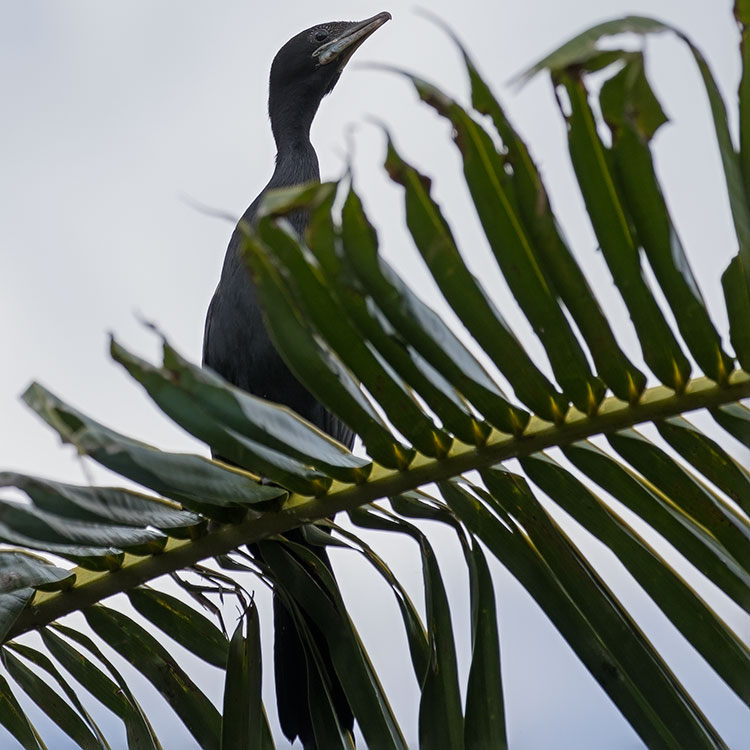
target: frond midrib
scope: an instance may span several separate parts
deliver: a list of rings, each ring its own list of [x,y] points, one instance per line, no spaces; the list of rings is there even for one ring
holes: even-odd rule
[[[648,389],[637,405],[630,405],[614,397],[606,399],[595,416],[589,417],[575,410],[570,411],[566,423],[558,427],[534,416],[524,434],[519,439],[494,430],[485,445],[478,447],[457,443],[445,458],[434,459],[419,455],[406,471],[389,470],[376,465],[368,482],[354,486],[335,482],[329,494],[315,499],[292,494],[279,512],[250,513],[243,522],[226,526],[197,540],[180,540],[170,539],[163,553],[146,558],[127,555],[121,568],[113,572],[94,572],[78,568],[75,587],[67,591],[51,593],[38,592],[8,634],[7,639],[48,624],[61,617],[142,584],[157,577],[189,567],[205,559],[227,553],[239,547],[371,502],[507,460],[662,418],[679,415],[699,409],[715,407],[750,397],[750,375],[738,370],[730,377],[728,386],[719,386],[707,377],[698,378],[690,382],[684,392],[678,395],[664,385]]]

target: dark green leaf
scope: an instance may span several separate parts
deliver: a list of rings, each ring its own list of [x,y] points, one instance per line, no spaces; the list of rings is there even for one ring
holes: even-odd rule
[[[135,379],[142,384],[149,395],[164,412],[191,434],[207,443],[211,448],[214,455],[281,485],[291,491],[304,495],[321,495],[328,490],[333,480],[327,475],[274,448],[270,448],[220,423],[203,409],[202,404],[186,393],[169,373],[153,366],[122,348],[112,339],[110,348],[113,358],[122,364]]]
[[[127,733],[129,750],[138,750],[157,747],[149,731],[137,709],[128,699],[119,685],[111,680],[90,660],[49,629],[45,628],[40,631],[45,645],[50,652],[65,669],[99,701],[124,721]]]
[[[465,178],[485,233],[498,263],[513,294],[544,346],[556,377],[566,396],[582,413],[595,414],[606,388],[590,371],[585,355],[553,293],[535,255],[531,240],[520,218],[516,198],[501,156],[497,152],[490,136],[459,105],[433,86],[413,76],[412,80],[421,98],[443,116],[449,119],[454,128],[454,139],[462,154]]]
[[[2,649],[2,660],[4,665],[13,679],[27,694],[77,745],[82,750],[102,750],[109,747],[98,739],[87,726],[83,719],[44,681],[18,659],[6,647]]]
[[[414,451],[400,444],[390,432],[360,388],[359,384],[330,349],[317,338],[307,323],[297,312],[280,275],[280,270],[272,260],[272,253],[255,234],[245,236],[244,257],[251,269],[263,309],[267,327],[274,344],[293,372],[312,394],[329,408],[360,436],[369,454],[381,464],[390,468],[406,468],[414,457]]]
[[[406,748],[405,742],[353,625],[347,615],[334,580],[330,573],[307,548],[288,542],[281,544],[264,540],[259,546],[262,557],[268,563],[280,585],[316,625],[325,638],[336,673],[343,687],[357,721],[369,746],[379,748]],[[293,556],[285,547],[293,551]]]
[[[448,507],[423,490],[407,491],[389,498],[390,503],[396,512],[405,517],[426,520],[434,520],[449,525],[458,533],[459,541],[463,544],[465,537],[463,530],[458,520]]]
[[[744,272],[746,294],[750,296],[750,194],[746,190],[739,158],[732,141],[725,104],[707,62],[700,52],[685,35],[679,34],[689,47],[697,64],[706,89],[712,114],[726,181],[730,205],[739,247],[739,256],[742,262],[740,267]]]
[[[5,594],[0,594],[0,643],[4,642],[8,633],[27,604],[30,602],[34,595],[34,588],[24,588]]]
[[[406,534],[415,540],[420,548],[425,595],[429,652],[429,660],[422,685],[419,713],[419,735],[421,748],[463,748],[464,725],[460,698],[455,650],[449,605],[442,578],[433,549],[426,537],[416,526],[396,517],[375,520],[372,513],[360,511],[352,515],[353,522],[363,526],[371,524],[371,528],[382,528]],[[394,508],[399,507],[393,498]]]
[[[528,477],[585,528],[607,545],[670,620],[740,698],[750,705],[750,684],[747,679],[750,669],[750,650],[729,627],[660,555],[604,503],[568,472],[544,454],[534,454],[520,461]]]
[[[116,681],[115,694],[110,694],[110,683],[100,684],[100,680],[107,680],[106,676],[97,676],[92,670],[98,671],[90,661],[47,629],[41,631],[42,638],[50,651],[74,677],[102,702],[122,718],[126,728],[129,750],[163,750],[141,708],[122,676],[89,637],[77,630],[55,623],[50,627],[73,640],[94,655],[107,669]]]
[[[143,628],[125,615],[115,610],[96,605],[82,611],[88,623],[96,633],[148,679],[161,694],[186,726],[203,750],[218,750],[220,746],[221,726],[220,715],[216,709],[162,645]]]
[[[84,545],[101,548],[116,554],[119,549],[138,555],[159,554],[164,548],[168,537],[159,531],[111,524],[107,522],[76,521],[26,504],[8,501],[0,501],[0,522],[17,533],[45,542],[66,545]]]
[[[266,245],[275,255],[284,279],[300,312],[317,330],[383,409],[398,430],[424,455],[443,457],[450,448],[453,439],[443,430],[436,427],[429,416],[425,414],[409,389],[385,362],[370,347],[350,321],[341,305],[332,295],[322,276],[316,260],[299,242],[294,234],[265,219],[259,223],[259,232]]]
[[[699,471],[730,497],[750,516],[750,472],[730,456],[720,445],[697,429],[694,425],[682,417],[674,417],[661,421],[657,421],[655,424],[661,435],[692,467]]]
[[[200,518],[192,513],[182,510],[174,503],[121,488],[76,486],[11,472],[2,472],[0,476],[0,486],[13,486],[25,492],[36,506],[43,510],[71,519],[96,523],[106,521],[139,527],[152,526],[162,529],[171,536],[184,536],[189,528],[200,523]]]
[[[269,216],[277,217],[286,216],[296,209],[303,209],[309,211],[330,200],[336,193],[337,184],[332,182],[322,183],[314,181],[264,191],[256,214],[259,219]]]
[[[665,384],[679,392],[683,391],[689,379],[690,365],[662,314],[643,275],[638,252],[620,196],[611,164],[611,155],[601,141],[589,103],[586,89],[581,79],[566,73],[561,73],[558,78],[567,91],[572,111],[567,117],[570,155],[591,221],[610,271],[627,307],[640,341],[644,359],[655,375]]]
[[[46,655],[24,644],[8,643],[6,647],[21,655],[37,667],[41,668],[54,678],[69,701],[90,728],[100,746],[109,750],[109,745],[100,730],[79,699],[77,694],[65,680],[59,671]]]
[[[473,61],[459,40],[448,30],[463,54],[471,85],[472,106],[479,112],[490,116],[507,150],[507,161],[512,167],[512,181],[517,195],[519,212],[526,229],[533,241],[531,245],[553,291],[564,303],[577,325],[588,346],[600,376],[617,397],[630,403],[636,403],[646,384],[645,376],[629,361],[618,345],[610,326],[570,249],[553,214],[541,175],[526,145],[510,122],[502,107],[479,73]]]
[[[296,458],[306,464],[316,467],[339,481],[357,483],[366,479],[372,467],[371,462],[353,454],[343,446],[304,421],[288,408],[270,403],[233,386],[211,371],[192,364],[180,356],[165,340],[163,367],[174,383],[201,405],[202,409],[226,426],[249,439]]]
[[[0,676],[0,724],[6,728],[25,750],[46,750],[46,747],[29,721],[25,713],[13,694],[8,683],[4,677]]]
[[[468,404],[447,380],[404,341],[367,294],[354,274],[336,250],[339,239],[331,217],[331,212],[335,191],[331,197],[313,211],[305,235],[307,243],[318,262],[327,284],[360,332],[381,356],[426,402],[452,434],[468,444],[483,444],[492,428],[472,415]]]
[[[378,253],[377,237],[363,210],[361,201],[351,188],[343,208],[342,240],[346,256],[358,278],[396,330],[493,424],[505,432],[520,434],[528,423],[529,415],[509,403],[500,389],[472,355],[437,314],[417,297]]]
[[[58,662],[69,672],[96,698],[114,713],[120,717],[133,708],[117,684],[109,678],[89,660],[48,629],[44,629],[41,633],[45,645]]]
[[[693,565],[720,588],[742,608],[750,613],[750,576],[707,530],[697,524],[654,486],[617,461],[590,442],[579,442],[563,448],[566,457],[583,472],[657,531]]]
[[[524,479],[498,470],[482,472],[490,492],[485,497],[510,525],[509,529],[465,493],[451,500],[451,505],[473,531],[477,533],[534,597],[587,667],[650,748],[699,747],[725,747],[713,730],[614,596],[569,540],[547,515],[534,498]]]
[[[5,503],[4,511],[6,519],[9,523],[0,523],[0,540],[9,544],[21,546],[43,552],[51,553],[70,560],[85,568],[93,570],[117,570],[121,565],[124,559],[124,552],[113,548],[92,547],[48,541],[38,538],[44,534],[31,536],[21,531],[16,531],[15,527],[19,526],[25,531],[31,531],[24,523],[27,514],[13,512],[17,510],[21,510],[26,506],[21,506],[17,509],[8,507],[12,503]]]
[[[252,601],[247,611],[238,624],[230,642],[227,654],[222,725],[221,750],[271,750],[274,746],[262,702],[261,685],[261,659],[258,609]],[[243,630],[247,630],[247,634],[243,636]]]
[[[747,0],[735,0],[734,7],[734,15],[740,27],[741,35],[740,49],[742,57],[742,75],[739,88],[740,155],[740,160],[744,181],[746,195],[750,196],[750,5]]]
[[[505,723],[505,715],[501,671],[498,625],[495,603],[495,593],[489,569],[483,552],[475,539],[471,552],[474,562],[471,592],[472,622],[472,656],[467,689],[464,730],[464,741],[466,750],[484,750],[489,747],[503,750],[508,747]]]
[[[461,707],[455,649],[448,600],[433,550],[423,535],[418,536],[423,562],[428,638],[430,649],[430,659],[422,689],[419,714],[419,725],[420,747],[437,749],[447,746],[458,750],[463,747],[464,724]]]
[[[630,16],[594,26],[567,43],[525,72],[521,77],[527,79],[543,69],[549,69],[553,77],[565,70],[572,71],[593,56],[599,54],[598,41],[604,37],[629,32],[644,34],[672,31],[688,45],[704,83],[712,114],[725,175],[732,212],[745,274],[745,283],[750,291],[750,206],[743,177],[741,164],[733,144],[728,122],[726,108],[709,66],[701,53],[686,35],[675,28],[654,19],[636,16]],[[735,9],[740,21],[747,25],[747,13],[743,2],[736,4]],[[746,112],[746,105],[743,101],[742,93],[748,89],[743,77],[740,106]],[[742,117],[741,130],[747,128],[742,126],[747,117]]]
[[[21,550],[0,550],[0,594],[4,594],[26,587],[43,588],[47,590],[58,590],[68,588],[75,580],[75,572],[57,567],[43,558]]]
[[[407,225],[422,256],[446,299],[470,332],[508,379],[519,399],[539,416],[549,421],[562,422],[569,404],[532,362],[525,350],[477,279],[465,265],[449,227],[438,206],[430,195],[430,180],[400,158],[388,134],[388,150],[385,166],[391,178],[405,188]]]
[[[637,701],[630,697],[630,684],[620,678],[612,656],[604,642],[595,636],[591,625],[566,593],[561,582],[537,554],[537,550],[527,543],[515,520],[508,516],[492,495],[478,487],[472,487],[473,493],[454,481],[441,488],[444,497],[452,509],[472,533],[479,537],[497,558],[534,598],[592,674],[632,723],[637,719],[648,730],[648,713],[640,709]],[[646,733],[649,747],[663,747],[663,733],[657,729]],[[486,503],[481,503],[474,493],[481,495]],[[490,506],[500,517],[489,511]]]
[[[126,592],[132,605],[140,614],[185,648],[209,663],[223,669],[227,661],[228,642],[221,630],[202,614],[174,596],[144,587],[140,587]]]
[[[568,68],[585,64],[586,60],[599,55],[601,51],[597,44],[602,37],[626,33],[633,33],[642,34],[667,31],[670,27],[652,18],[632,15],[595,25],[575,37],[548,55],[518,76],[518,80],[525,81],[544,70],[548,70],[553,74]]]
[[[341,726],[331,693],[328,672],[329,668],[320,650],[315,636],[311,631],[309,622],[300,609],[287,595],[283,597],[284,605],[290,612],[302,644],[306,668],[307,704],[316,746],[333,750],[354,750],[352,738],[348,730]]]
[[[750,573],[750,524],[720,498],[698,482],[694,477],[670,458],[668,454],[633,429],[629,429],[607,435],[607,439],[614,449],[637,470],[664,493],[682,512],[696,523],[704,527],[734,558],[746,571]]]
[[[81,452],[90,456],[105,467],[183,504],[189,508],[221,520],[236,519],[243,512],[238,508],[286,495],[281,488],[260,484],[244,472],[196,455],[167,453],[140,442],[121,435],[99,424],[66,405],[38,384],[32,384],[22,397],[26,403],[60,434],[63,441],[72,443]]]
[[[425,675],[429,658],[429,648],[426,631],[415,606],[406,590],[383,559],[368,545],[360,538],[345,529],[336,526],[337,533],[355,543],[364,557],[385,580],[392,590],[401,614],[407,636],[409,651],[417,682],[421,686]],[[362,517],[355,511],[350,514],[353,520]],[[330,540],[332,535],[325,534]]]
[[[712,409],[711,413],[714,419],[728,432],[747,447],[750,448],[750,409],[740,403],[732,403],[723,405]]]
[[[747,275],[743,268],[744,259],[738,254],[731,261],[722,275],[722,283],[730,328],[730,339],[738,360],[745,371],[750,372],[750,320],[750,291],[745,282]]]
[[[642,55],[633,55],[619,73],[604,84],[600,96],[602,113],[612,132],[612,160],[626,211],[632,219],[640,242],[674,315],[682,336],[698,364],[707,375],[720,384],[725,384],[733,367],[732,359],[722,350],[720,338],[711,320],[668,210],[654,168],[649,143],[654,133],[667,120],[645,76]]]

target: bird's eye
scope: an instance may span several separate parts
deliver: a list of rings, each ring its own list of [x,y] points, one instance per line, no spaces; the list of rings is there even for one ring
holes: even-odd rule
[[[324,30],[320,30],[315,33],[315,40],[320,42],[325,41],[328,37],[328,32]]]

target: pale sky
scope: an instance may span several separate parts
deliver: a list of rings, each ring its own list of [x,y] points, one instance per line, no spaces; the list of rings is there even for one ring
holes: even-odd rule
[[[294,33],[315,23],[391,11],[394,19],[363,46],[314,121],[313,136],[324,178],[340,176],[352,146],[356,185],[379,232],[384,253],[433,307],[447,312],[409,239],[402,231],[402,194],[382,172],[383,138],[368,116],[387,122],[401,154],[433,178],[434,190],[472,267],[492,292],[520,337],[546,368],[546,360],[496,270],[463,183],[458,156],[444,121],[422,104],[402,78],[356,64],[376,61],[411,69],[465,102],[467,82],[455,49],[443,33],[415,13],[411,2],[381,6],[360,0],[274,3],[260,13],[258,3],[124,0],[6,0],[0,4],[0,337],[5,354],[0,372],[0,467],[76,482],[112,479],[92,465],[83,466],[17,399],[32,378],[105,424],[166,449],[205,450],[162,416],[105,353],[108,330],[138,353],[153,357],[157,346],[137,316],[155,321],[182,353],[199,360],[204,318],[232,227],[197,211],[185,196],[239,216],[271,175],[274,151],[266,113],[268,67],[277,49]],[[636,340],[599,253],[568,163],[564,126],[544,75],[518,91],[508,80],[587,25],[627,13],[649,14],[674,23],[689,34],[707,56],[734,117],[740,66],[730,0],[528,0],[524,3],[434,0],[429,6],[461,36],[529,144],[546,180],[557,215],[630,356],[639,361]],[[529,597],[499,565],[494,565],[510,742],[512,750],[559,748],[623,750],[643,745]],[[666,36],[647,43],[653,83],[672,122],[657,136],[656,155],[668,202],[712,314],[727,336],[719,277],[736,248],[718,155],[703,89],[690,56],[674,38]],[[731,746],[742,750],[749,723],[747,710],[687,645],[611,555],[584,534],[574,533]],[[416,742],[416,687],[407,667],[404,633],[390,595],[371,571],[340,552],[335,557],[343,590],[410,742]],[[454,606],[460,665],[465,668],[469,657],[466,579],[459,549],[449,533],[439,529],[432,535]],[[166,750],[195,747],[177,718],[159,708],[159,696],[146,684],[141,690]],[[418,558],[408,543],[374,536],[374,543],[421,600]],[[749,641],[750,624],[709,585],[693,581]],[[219,673],[185,654],[184,661],[210,696],[220,699]],[[35,708],[31,714],[51,750],[73,747]],[[269,599],[259,590],[265,647],[271,644]],[[124,748],[124,736],[107,712],[98,711],[104,725]]]

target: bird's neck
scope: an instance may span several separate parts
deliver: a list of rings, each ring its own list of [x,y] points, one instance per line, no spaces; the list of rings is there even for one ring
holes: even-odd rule
[[[288,87],[272,86],[269,93],[269,113],[271,125],[279,156],[283,156],[287,152],[292,152],[307,148],[312,148],[310,144],[310,131],[312,123],[320,103],[320,94],[304,86]]]
[[[308,138],[293,142],[285,141],[283,146],[278,149],[274,173],[266,189],[282,188],[309,182],[319,182],[320,178],[318,162],[314,148]],[[308,221],[308,213],[298,209],[287,216],[299,237],[303,235]]]
[[[277,148],[276,163],[274,173],[266,189],[287,187],[313,181],[320,181],[320,176],[317,156],[310,140],[310,128],[320,100],[303,92],[297,92],[295,96],[281,95],[273,88],[269,101],[269,111],[273,133]],[[303,234],[307,221],[307,214],[303,211],[297,211],[288,217],[298,234]]]
[[[277,150],[275,171],[269,187],[285,187],[312,181],[319,181],[320,177],[317,155],[308,136],[293,139],[285,138],[281,142],[277,141]]]

